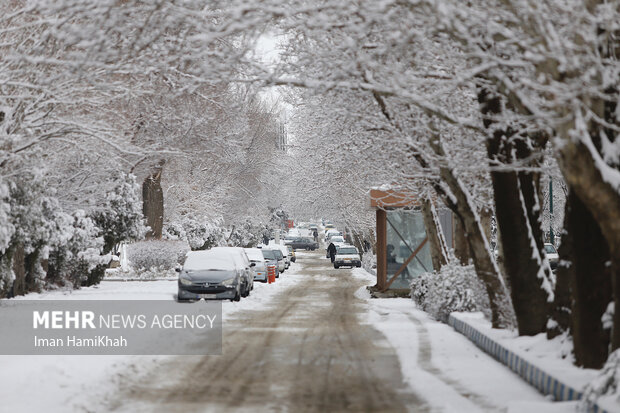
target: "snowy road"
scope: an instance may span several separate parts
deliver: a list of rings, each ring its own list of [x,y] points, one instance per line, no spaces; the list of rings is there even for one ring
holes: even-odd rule
[[[332,270],[320,253],[300,254],[299,261],[301,266],[296,275],[285,273],[281,278],[298,277],[298,283],[276,296],[265,308],[240,313],[225,324],[222,356],[176,357],[162,364],[139,382],[124,384],[125,390],[110,408],[123,412],[146,411],[310,411],[406,411],[408,407],[416,411],[427,411],[423,399],[409,390],[402,377],[397,356],[389,346],[379,345],[383,338],[376,330],[359,322],[365,311],[364,303],[353,295],[365,283],[351,276],[351,270]]]
[[[506,368],[484,354],[449,326],[436,322],[414,307],[409,299],[370,300],[364,286],[373,282],[372,277],[361,269],[333,269],[321,252],[307,253],[299,252],[297,263],[273,285],[257,284],[251,296],[237,303],[223,302],[224,331],[222,356],[49,356],[0,356],[0,397],[8,411],[89,412],[200,412],[241,411],[304,412],[308,411],[453,412],[560,412],[569,410],[570,406],[550,403]],[[25,297],[29,299],[173,299],[177,287],[174,281],[110,282],[73,292],[53,292]],[[17,390],[27,385],[37,397],[25,402]]]

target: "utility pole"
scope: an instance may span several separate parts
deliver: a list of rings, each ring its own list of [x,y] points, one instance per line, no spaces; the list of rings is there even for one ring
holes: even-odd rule
[[[554,239],[553,224],[553,190],[552,179],[550,175],[549,180],[549,211],[550,215],[549,220],[550,218],[549,227],[549,239],[551,244],[555,245]]]

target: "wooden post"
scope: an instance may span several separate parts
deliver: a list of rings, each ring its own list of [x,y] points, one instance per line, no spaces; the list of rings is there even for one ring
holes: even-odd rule
[[[385,210],[381,209],[377,209],[376,214],[376,235],[377,243],[376,247],[377,261],[377,288],[381,291],[385,288],[387,280],[387,215]]]

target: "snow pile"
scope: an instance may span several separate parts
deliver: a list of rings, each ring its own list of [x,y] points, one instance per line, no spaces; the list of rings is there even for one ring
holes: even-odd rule
[[[447,263],[439,272],[425,273],[411,281],[411,297],[421,309],[430,314],[438,320],[446,322],[450,313],[455,311],[464,312],[482,311],[489,314],[489,302],[483,285],[477,276],[473,265],[462,266],[457,263]]]
[[[594,404],[599,404],[600,407],[610,410],[611,406],[615,406],[614,410],[620,410],[620,349],[611,353],[605,365],[598,373],[597,377],[593,380],[585,387],[580,404],[580,410],[584,412],[593,411]],[[610,403],[610,408],[600,403]],[[603,399],[610,399],[608,400],[600,400]]]
[[[376,275],[376,255],[375,255],[371,253],[373,252],[369,251],[363,254],[362,259],[362,268],[366,271],[371,274]]]
[[[186,241],[177,241],[163,240],[159,241],[153,240],[137,242],[127,245],[127,252],[130,270],[127,274],[118,273],[119,275],[126,276],[130,278],[137,278],[150,279],[160,277],[176,277],[175,268],[179,267],[183,262],[187,253],[191,249]]]

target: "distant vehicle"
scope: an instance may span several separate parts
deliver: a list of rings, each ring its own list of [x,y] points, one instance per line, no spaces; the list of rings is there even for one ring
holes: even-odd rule
[[[342,233],[339,231],[335,229],[331,229],[325,232],[325,241],[328,242],[329,242],[331,237],[334,236],[342,236]]]
[[[309,237],[295,237],[294,239],[288,240],[286,238],[284,242],[286,246],[290,246],[294,249],[316,250],[318,247],[318,243]]]
[[[192,251],[188,252],[182,269],[178,269],[179,273],[177,301],[187,301],[205,299],[229,299],[233,301],[239,301],[242,295],[245,278],[245,269],[238,260],[231,259],[229,253],[209,250],[205,251]]]
[[[289,258],[292,263],[296,262],[296,258],[295,251],[291,245],[288,245],[287,247],[289,254]]]
[[[557,268],[559,261],[559,255],[553,244],[549,243],[545,243],[544,246],[545,252],[548,259],[550,263],[551,269],[554,270]]]
[[[245,251],[250,261],[256,265],[253,267],[254,273],[254,279],[265,283],[268,279],[266,261],[261,250],[257,248],[244,248]]]
[[[336,253],[334,261],[334,268],[337,269],[342,266],[361,267],[361,259],[358,251],[356,247],[349,245],[343,245],[338,247]]]
[[[279,270],[278,259],[276,254],[277,253],[272,250],[266,247],[260,249],[266,262],[266,266],[268,271],[269,267],[273,266],[276,272],[276,278],[279,278]]]
[[[330,237],[328,241],[331,243],[338,244],[345,243],[344,237],[341,235],[334,235]]]
[[[215,247],[208,251],[211,251],[224,253],[230,255],[230,257],[238,262],[241,267],[242,265],[245,269],[244,273],[245,281],[241,291],[241,296],[246,297],[250,295],[250,291],[253,289],[254,273],[252,269],[255,265],[250,260],[245,252],[244,248],[238,247]]]

